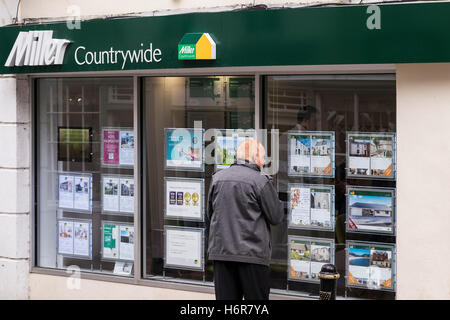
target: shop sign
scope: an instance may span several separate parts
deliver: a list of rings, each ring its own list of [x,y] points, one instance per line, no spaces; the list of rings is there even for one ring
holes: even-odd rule
[[[212,38],[209,33],[188,33],[183,36],[182,40],[178,43],[178,60],[216,60],[216,43]]]
[[[5,66],[7,67],[22,66],[38,66],[59,65],[63,63],[64,56],[66,49],[70,42],[69,40],[61,39],[53,39],[53,31],[30,31],[26,32],[20,32],[6,61]]]

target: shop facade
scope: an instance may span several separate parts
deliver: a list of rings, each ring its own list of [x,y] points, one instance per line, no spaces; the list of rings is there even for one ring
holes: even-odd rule
[[[85,21],[81,30],[69,30],[65,22],[1,27],[0,71],[4,88],[8,86],[16,93],[8,104],[2,129],[5,133],[2,174],[7,182],[2,188],[5,231],[2,236],[4,265],[1,277],[11,276],[2,291],[20,298],[88,298],[213,299],[212,264],[207,258],[206,201],[211,175],[233,163],[236,146],[247,138],[256,138],[264,144],[268,152],[266,173],[272,175],[287,215],[281,224],[272,229],[271,298],[318,299],[318,272],[324,263],[335,263],[341,276],[338,282],[338,299],[375,299],[448,298],[449,280],[434,276],[448,267],[448,185],[450,152],[445,142],[450,136],[445,120],[450,118],[448,99],[450,48],[446,41],[437,41],[428,35],[445,34],[446,12],[450,13],[449,3],[430,4],[380,5],[383,19],[381,30],[367,28],[367,6],[206,13]]]

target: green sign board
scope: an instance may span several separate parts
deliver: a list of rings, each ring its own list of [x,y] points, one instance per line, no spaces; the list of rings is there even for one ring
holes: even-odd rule
[[[163,16],[89,20],[81,22],[81,29],[69,29],[65,22],[58,23],[0,27],[0,74],[114,71],[130,70],[200,68],[205,67],[276,66],[305,65],[366,64],[443,62],[450,62],[450,2],[434,2],[429,3],[389,4],[378,5],[380,12],[379,28],[368,28],[368,21],[372,21],[373,13],[368,12],[368,6],[338,6],[314,8],[197,13]]]

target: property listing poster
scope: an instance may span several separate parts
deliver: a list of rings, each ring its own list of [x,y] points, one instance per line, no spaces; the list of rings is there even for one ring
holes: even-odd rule
[[[73,235],[74,237],[73,221],[67,221],[61,220],[59,221],[58,222],[58,253],[61,254],[73,255],[74,251],[74,242]]]
[[[103,129],[102,141],[103,151],[103,165],[121,165],[132,166],[134,163],[134,132],[132,129],[126,130],[116,129],[110,128],[112,129]]]
[[[73,254],[76,255],[90,257],[90,244],[91,246],[90,238],[91,234],[90,229],[90,222],[80,222],[74,221],[74,250]]]
[[[120,235],[119,254],[119,258],[123,260],[134,260],[134,227],[130,226],[120,225]]]
[[[394,134],[369,134],[365,135],[357,134],[348,134],[348,175],[363,176],[368,176],[384,178],[393,178],[393,166],[394,144]]]
[[[288,173],[292,175],[317,175],[330,176],[334,173],[332,171],[334,151],[334,133],[328,133],[330,134],[302,131],[289,131],[288,137],[289,153],[289,167]]]
[[[202,229],[184,228],[185,229],[165,227],[165,267],[181,268],[196,269],[203,270],[203,258],[202,254],[203,246],[203,233]]]
[[[134,211],[134,179],[130,178],[120,178],[120,191],[119,206],[119,210],[120,212],[124,212],[133,213]]]
[[[58,188],[59,198],[58,196],[59,202],[59,206],[60,208],[64,208],[73,209],[74,207],[74,178],[73,176],[65,175],[59,175],[59,181]]]
[[[131,275],[133,267],[133,263],[131,262],[122,261],[118,261],[116,262],[115,263],[113,273],[119,275]]]
[[[290,213],[290,227],[310,227],[331,229],[333,227],[332,222],[332,196],[334,192],[332,187],[307,185],[306,185],[290,185],[290,201],[289,205]]]
[[[384,289],[393,290],[393,283],[392,279],[393,271],[393,249],[390,247],[377,245],[349,244],[348,255],[348,286],[354,286],[365,287],[374,290]]]
[[[74,191],[74,209],[90,210],[91,204],[91,182],[89,176],[74,176],[74,183],[75,186]]]
[[[166,153],[166,168],[172,168],[196,169],[198,170],[203,168],[203,130],[198,130],[182,128],[175,129],[165,129]]]
[[[238,146],[243,142],[248,139],[254,139],[255,134],[254,130],[242,131],[244,130],[227,130],[217,130],[215,138],[216,169],[222,169],[227,168],[235,162],[237,153]]]
[[[118,177],[104,176],[103,179],[103,211],[108,211],[119,212],[119,186],[120,180]]]
[[[289,237],[289,279],[300,281],[319,281],[318,275],[323,265],[329,263],[333,263],[333,246],[331,240],[330,242],[318,240],[314,240],[298,237]]]
[[[349,231],[372,232],[379,232],[392,233],[394,228],[394,191],[387,189],[365,189],[348,187],[348,222],[347,224]]]
[[[104,223],[103,226],[103,251],[102,249],[103,254],[103,258],[114,259],[119,259],[119,226],[115,224]]]
[[[188,179],[184,180],[172,178],[166,178],[166,188],[165,192],[166,202],[166,216],[168,217],[192,219],[202,221],[203,219],[203,180],[196,180]]]

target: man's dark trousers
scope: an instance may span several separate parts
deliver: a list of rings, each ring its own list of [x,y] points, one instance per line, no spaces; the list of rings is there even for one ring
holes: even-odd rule
[[[246,300],[268,300],[270,291],[269,280],[269,267],[264,265],[227,261],[216,261],[214,263],[214,274],[215,294],[217,300],[242,300],[243,297]]]

